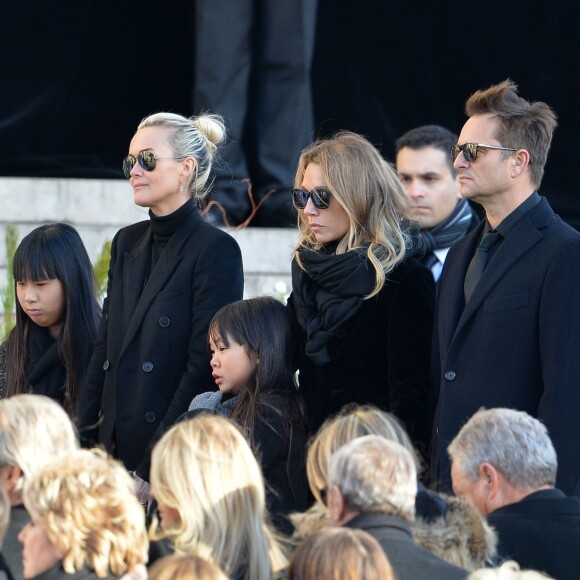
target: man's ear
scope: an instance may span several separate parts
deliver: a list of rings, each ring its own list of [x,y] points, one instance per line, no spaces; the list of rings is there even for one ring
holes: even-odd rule
[[[347,508],[346,502],[338,486],[332,485],[328,491],[327,504],[332,526],[340,526],[346,514]]]
[[[501,482],[501,475],[494,465],[486,462],[481,464],[479,468],[480,476],[484,483],[486,492],[486,506],[490,512],[497,508],[497,503],[501,495],[502,489]]]
[[[530,163],[530,156],[529,152],[525,149],[520,149],[514,153],[512,163],[511,169],[512,177],[517,177],[522,174],[527,170]]]

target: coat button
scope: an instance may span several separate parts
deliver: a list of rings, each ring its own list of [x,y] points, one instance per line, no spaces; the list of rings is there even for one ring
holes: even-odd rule
[[[159,326],[163,328],[167,328],[170,324],[170,320],[168,317],[164,316],[163,316],[159,318]]]
[[[109,368],[110,364],[110,363],[107,359],[103,364],[102,368],[106,371]]]
[[[151,423],[155,422],[156,418],[156,414],[155,413],[150,411],[145,414],[145,418],[146,422]]]
[[[449,381],[453,381],[456,377],[456,373],[452,370],[447,370],[444,375],[445,379]]]
[[[153,363],[146,361],[145,363],[144,361],[142,368],[144,372],[148,373],[152,371],[154,367]]]

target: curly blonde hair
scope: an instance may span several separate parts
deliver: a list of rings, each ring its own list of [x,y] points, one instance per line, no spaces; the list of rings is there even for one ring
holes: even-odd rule
[[[266,522],[265,494],[262,473],[248,443],[239,430],[231,421],[218,416],[204,414],[195,418],[181,422],[171,428],[156,445],[152,454],[151,478],[152,492],[158,502],[177,511],[179,520],[168,529],[162,529],[155,520],[151,530],[151,538],[158,539],[168,536],[173,542],[176,554],[195,554],[218,565],[228,576],[245,577],[257,580],[268,579],[286,565],[286,558]]]
[[[404,259],[412,242],[409,230],[411,219],[409,201],[393,167],[382,158],[378,150],[365,138],[355,133],[343,131],[330,138],[317,141],[305,149],[300,156],[295,178],[295,187],[301,187],[305,171],[309,164],[314,163],[321,167],[327,187],[346,213],[350,223],[349,230],[338,243],[336,253],[341,254],[348,251],[366,248],[366,254],[376,271],[376,282],[373,290],[367,298],[374,296],[382,289],[387,275]],[[309,226],[303,210],[299,210],[299,241],[293,257],[304,270],[298,251],[303,247],[318,250],[322,249]]]
[[[86,566],[92,569],[98,577],[105,577],[111,573],[119,576],[131,571],[139,564],[146,563],[148,556],[148,540],[143,509],[136,498],[134,482],[122,465],[99,450],[78,450],[45,467],[28,480],[24,489],[24,504],[34,522],[42,527],[50,540],[64,556],[62,566],[67,573],[72,574]]]

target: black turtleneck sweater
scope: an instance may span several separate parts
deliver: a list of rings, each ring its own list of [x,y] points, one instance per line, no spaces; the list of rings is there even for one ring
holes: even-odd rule
[[[159,217],[154,214],[149,209],[150,225],[152,236],[151,254],[149,267],[145,277],[144,286],[146,282],[166,247],[168,242],[171,237],[188,218],[196,211],[193,199],[191,198],[182,205],[179,209],[168,215]]]

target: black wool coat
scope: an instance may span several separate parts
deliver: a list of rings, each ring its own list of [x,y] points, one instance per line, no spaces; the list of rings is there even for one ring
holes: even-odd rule
[[[429,368],[432,330],[435,300],[434,280],[430,271],[413,258],[408,258],[389,273],[384,286],[378,295],[365,301],[360,311],[344,325],[329,344],[330,362],[319,367],[314,366],[305,353],[306,336],[298,324],[291,295],[288,305],[295,321],[296,347],[299,372],[300,391],[305,401],[313,430],[317,429],[325,419],[348,403],[371,404],[393,413],[403,421],[414,441],[425,448],[431,427],[426,421],[426,403],[429,390]]]
[[[539,570],[558,580],[573,580],[577,578],[580,570],[580,499],[576,497],[566,497],[559,489],[547,489],[535,492],[525,497],[521,501],[498,508],[488,515],[488,522],[495,529],[498,536],[498,561],[515,560],[520,564],[521,568]]]
[[[450,466],[447,448],[464,423],[480,408],[506,407],[526,412],[542,421],[547,427],[558,456],[558,487],[567,494],[580,495],[580,454],[577,449],[580,438],[580,358],[578,348],[580,340],[580,234],[556,216],[544,197],[518,220],[490,259],[483,276],[466,305],[463,291],[465,275],[485,223],[451,247],[440,281],[434,336],[432,378],[437,405],[432,449],[431,480],[443,490],[451,489]]]
[[[233,237],[203,221],[196,209],[189,216],[170,237],[152,272],[148,272],[152,237],[149,220],[121,229],[113,239],[107,293],[103,309],[103,317],[79,407],[79,432],[84,444],[89,445],[96,441],[123,461],[128,470],[135,470],[146,481],[149,476],[149,456],[154,443],[187,409],[194,396],[214,388],[207,344],[208,326],[213,316],[223,306],[243,297],[243,270],[240,250]]]

